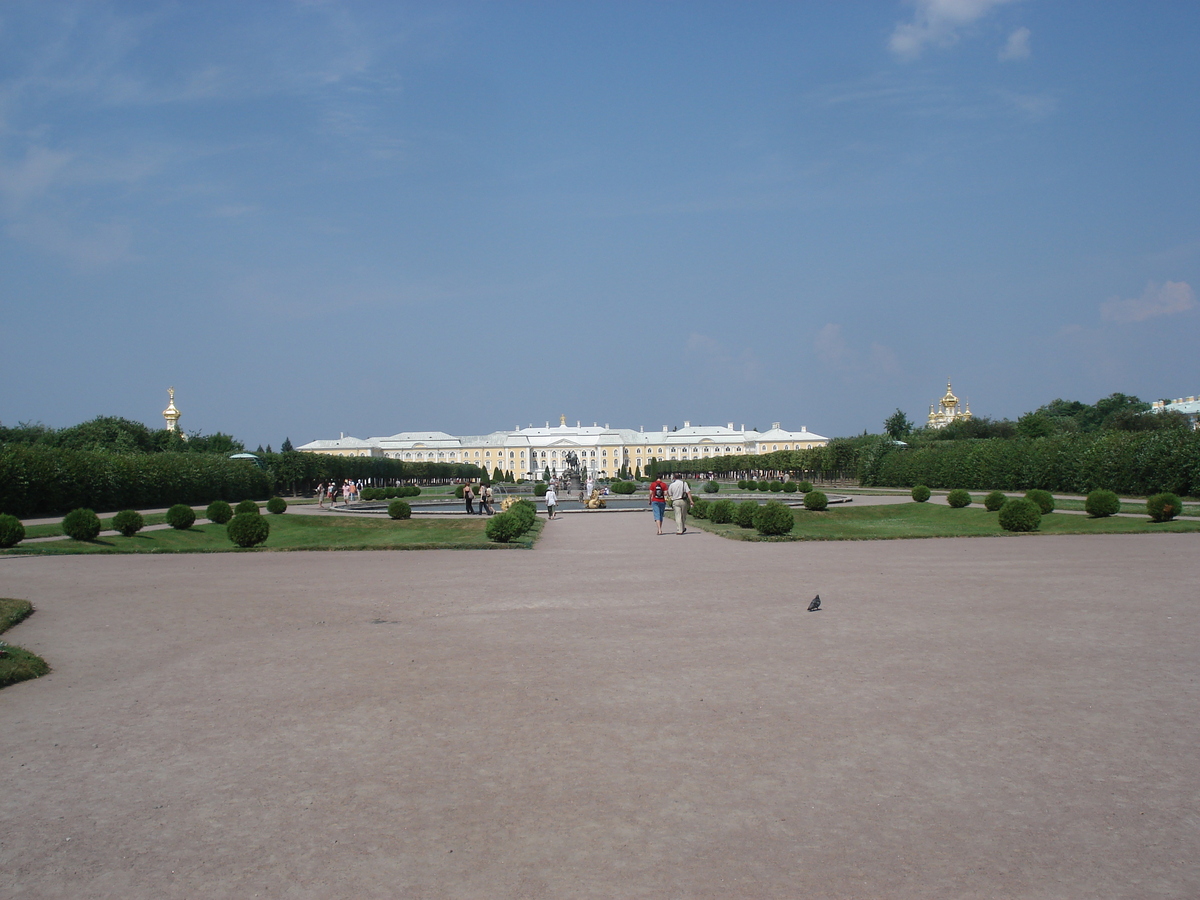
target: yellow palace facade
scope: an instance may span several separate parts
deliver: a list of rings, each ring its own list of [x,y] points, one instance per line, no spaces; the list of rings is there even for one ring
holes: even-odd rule
[[[455,436],[442,432],[402,432],[391,436],[361,439],[344,435],[335,440],[315,440],[296,449],[303,452],[434,462],[474,464],[490,473],[497,467],[519,478],[536,478],[548,469],[554,476],[566,470],[571,453],[592,477],[615,477],[622,468],[645,470],[651,459],[666,463],[672,460],[694,460],[738,454],[760,454],[783,450],[808,449],[825,445],[830,440],[803,427],[798,431],[783,430],[778,422],[765,432],[735,428],[733,422],[723,426],[694,426],[688,421],[680,428],[651,431],[567,424],[563,416],[558,426],[530,427],[475,436]]]

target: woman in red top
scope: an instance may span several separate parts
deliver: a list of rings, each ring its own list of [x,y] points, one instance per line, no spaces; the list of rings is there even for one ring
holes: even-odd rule
[[[649,493],[649,504],[652,510],[655,523],[657,527],[657,534],[661,535],[667,499],[668,485],[658,478],[650,484]]]

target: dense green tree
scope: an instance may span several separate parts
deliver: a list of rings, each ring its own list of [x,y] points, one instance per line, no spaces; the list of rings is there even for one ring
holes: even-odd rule
[[[884,432],[895,440],[901,440],[913,430],[913,426],[911,422],[903,411],[898,408],[884,423]]]
[[[285,441],[283,443],[281,447],[281,453],[288,453],[294,451],[294,447],[291,442],[289,437],[285,437]]]

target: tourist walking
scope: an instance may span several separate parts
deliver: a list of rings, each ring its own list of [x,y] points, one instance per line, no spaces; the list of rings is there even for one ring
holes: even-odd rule
[[[492,487],[489,483],[488,485],[481,485],[480,497],[481,507],[481,513],[490,516],[494,515],[494,510],[492,504],[494,495]]]
[[[676,474],[668,489],[668,496],[672,504],[676,525],[676,535],[686,534],[686,515],[693,502],[690,490],[680,474]]]
[[[556,518],[557,495],[553,486],[547,488],[545,496],[546,507],[547,506],[548,519]]]
[[[668,484],[657,477],[649,486],[649,505],[652,511],[658,535],[663,534],[663,524],[667,502]]]
[[[324,500],[326,492],[326,487],[324,481],[316,487],[316,496],[319,508],[324,509]]]
[[[475,514],[473,503],[474,494],[470,483],[469,482],[463,485],[463,495],[465,502],[465,510],[467,514]]]

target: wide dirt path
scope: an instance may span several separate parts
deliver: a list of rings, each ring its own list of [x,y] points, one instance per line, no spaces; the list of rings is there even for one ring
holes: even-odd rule
[[[41,898],[1171,898],[1200,896],[1200,622],[1194,568],[1200,535],[1043,537],[766,545],[728,542],[700,532],[655,537],[649,515],[579,515],[552,522],[534,552],[354,552],[0,559],[0,595],[32,599],[39,612],[4,637],[39,652],[55,667],[51,676],[0,691],[0,756],[6,771],[0,813],[0,897]],[[804,611],[818,590],[825,609]]]

